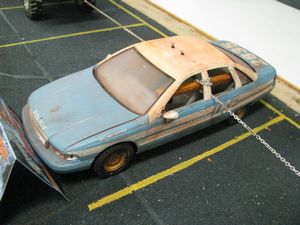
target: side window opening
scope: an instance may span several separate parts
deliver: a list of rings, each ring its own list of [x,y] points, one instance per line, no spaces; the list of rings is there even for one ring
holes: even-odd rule
[[[165,110],[166,111],[172,110],[183,106],[191,104],[195,102],[203,99],[202,86],[202,85],[197,82],[196,79],[202,80],[201,79],[201,74],[200,74],[189,78],[183,82],[166,105]]]
[[[235,88],[235,84],[232,76],[230,72],[228,67],[223,67],[219,68],[208,70],[208,74],[211,79],[212,87],[211,85],[212,94],[216,95],[221,93],[229,91]]]
[[[242,85],[243,86],[248,84],[252,82],[252,81],[245,73],[240,70],[236,68],[235,69],[241,81]]]

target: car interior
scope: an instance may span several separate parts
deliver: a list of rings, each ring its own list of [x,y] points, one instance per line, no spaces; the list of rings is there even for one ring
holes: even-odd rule
[[[201,78],[201,74],[199,74],[189,78],[183,82],[174,94],[167,104],[165,110],[167,111],[181,107],[203,99],[202,85],[200,82]],[[211,88],[213,94],[217,95],[222,93],[228,91],[232,90],[235,86],[234,81],[228,68],[224,67],[210,70],[208,72],[212,84]]]

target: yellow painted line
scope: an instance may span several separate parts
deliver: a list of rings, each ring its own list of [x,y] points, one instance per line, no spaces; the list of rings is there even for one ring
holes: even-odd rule
[[[141,23],[136,23],[138,24],[132,24],[124,26],[112,27],[87,31],[74,33],[56,36],[38,39],[26,41],[18,42],[2,45],[0,45],[0,48],[5,48],[17,46],[21,45],[30,44],[41,42],[48,41],[65,38],[78,36],[92,34],[103,32],[117,30],[125,28],[123,27],[129,28],[143,26],[145,25]]]
[[[133,193],[134,192],[152,184],[156,183],[156,182],[176,173],[181,171],[193,165],[201,160],[217,153],[251,136],[251,132],[247,132],[228,141],[214,148],[192,158],[176,165],[170,168],[147,178],[132,185],[122,189],[114,193],[100,199],[99,200],[88,205],[88,210],[92,211],[105,205],[115,201]],[[257,127],[253,130],[257,133],[283,120],[285,116],[281,115],[272,120]]]
[[[138,20],[147,26],[154,31],[158,33],[162,36],[164,37],[168,37],[168,35],[156,28],[150,24],[148,23],[137,15],[127,9],[113,0],[108,0],[117,7],[125,12],[134,18]]]
[[[20,9],[25,7],[23,6],[11,6],[9,7],[0,7],[0,10],[7,10]]]
[[[42,4],[45,6],[56,5],[65,4],[74,3],[74,1],[64,1],[62,2],[58,2],[46,3]],[[22,9],[25,7],[22,5],[18,5],[20,6],[14,6],[4,7],[0,7],[0,10],[11,10],[18,9]]]
[[[281,116],[290,123],[299,129],[300,129],[300,124],[299,124],[295,121],[293,120],[289,117],[284,114],[275,108],[264,100],[260,100],[261,103],[268,108],[274,112]]]

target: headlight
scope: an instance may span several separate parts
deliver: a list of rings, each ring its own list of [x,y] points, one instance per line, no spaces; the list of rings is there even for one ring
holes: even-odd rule
[[[55,153],[61,158],[65,160],[70,161],[79,159],[79,156],[78,156],[74,154],[65,154],[59,151],[51,145],[49,145],[49,149]]]
[[[46,135],[43,131],[42,128],[41,128],[36,116],[34,114],[30,108],[29,111],[29,118],[31,122],[34,129],[36,135],[42,144],[47,148],[49,147],[49,145],[48,140]]]

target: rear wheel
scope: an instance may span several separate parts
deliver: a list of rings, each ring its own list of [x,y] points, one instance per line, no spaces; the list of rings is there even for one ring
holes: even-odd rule
[[[76,3],[79,10],[83,12],[89,12],[93,10],[93,8],[89,6],[89,5],[84,2],[84,0],[75,0]],[[92,5],[96,5],[96,0],[88,0]]]
[[[247,115],[248,111],[248,107],[246,106],[243,107],[234,112],[240,119],[246,118],[244,117]],[[237,120],[235,120],[231,115],[230,118],[227,119],[226,122],[231,125],[238,123]]]
[[[96,174],[101,177],[106,177],[114,175],[124,170],[130,163],[135,153],[135,151],[131,144],[121,144],[120,145],[116,145],[109,148],[99,155],[96,159],[93,166],[93,169]]]
[[[41,18],[43,11],[43,9],[42,0],[24,0],[24,7],[26,15],[31,19],[37,19]]]

